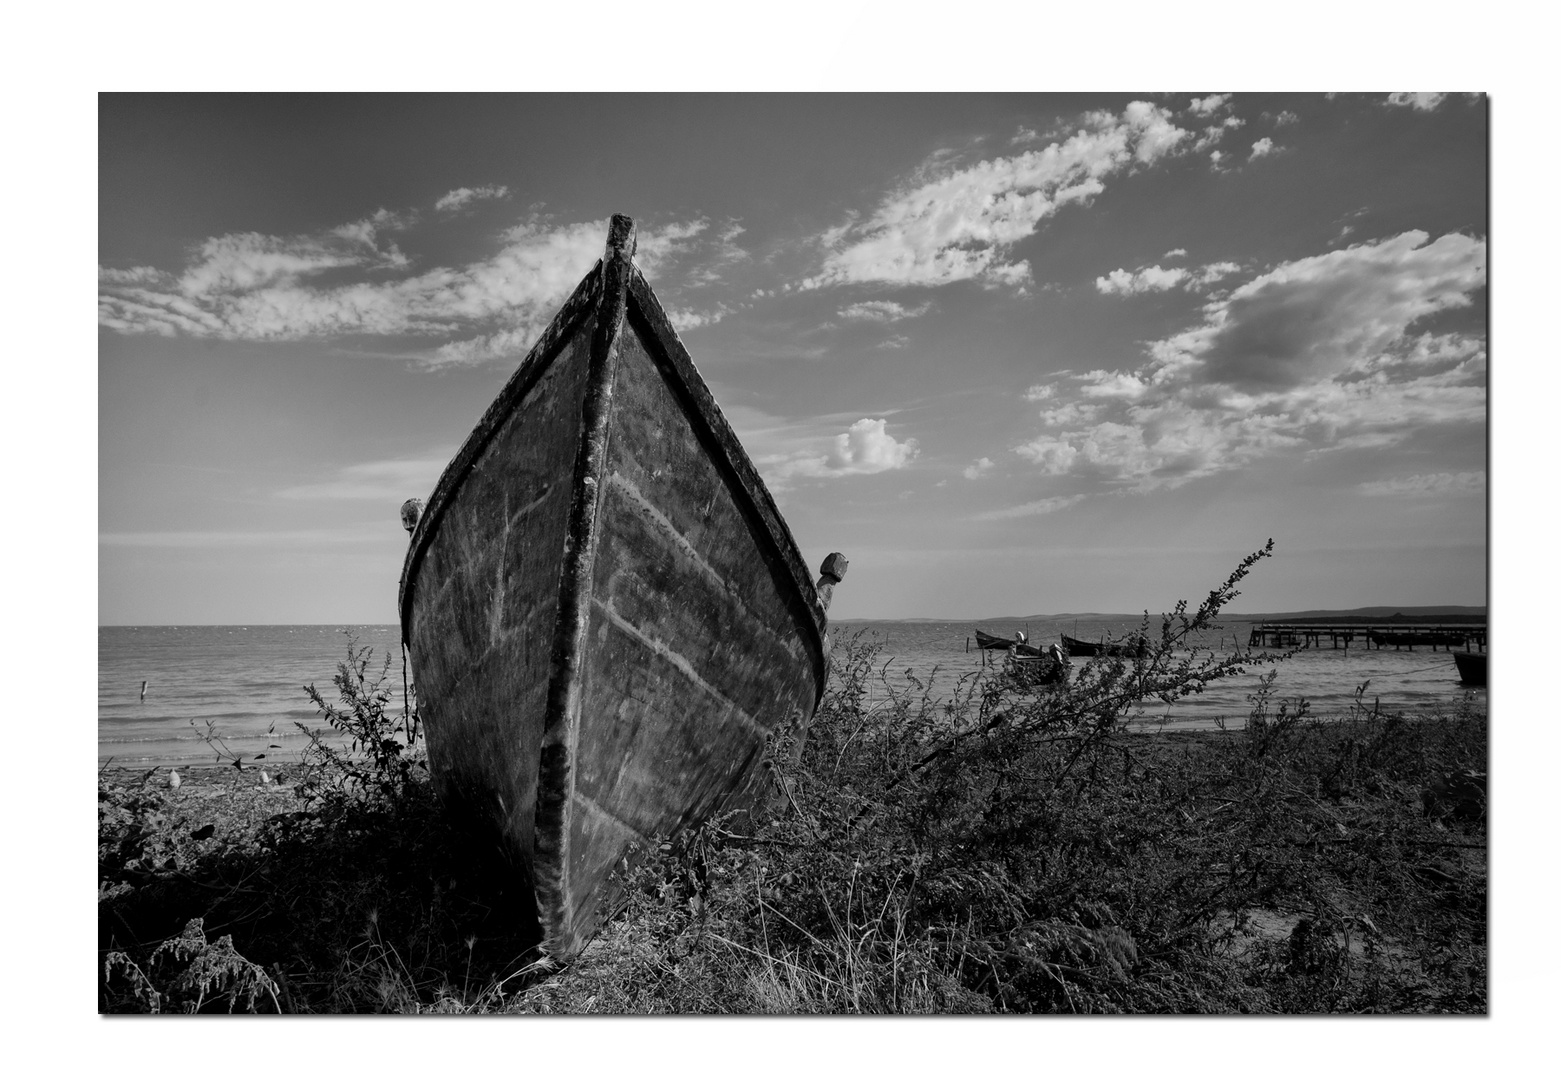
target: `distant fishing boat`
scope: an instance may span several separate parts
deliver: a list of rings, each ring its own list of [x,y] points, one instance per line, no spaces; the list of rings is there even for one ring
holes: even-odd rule
[[[1004,674],[1014,683],[1024,689],[1041,686],[1066,684],[1071,668],[1071,662],[1060,646],[1053,644],[1043,652],[1037,649],[1037,656],[1013,655],[1009,657]]]
[[[1482,687],[1487,686],[1487,654],[1459,651],[1454,651],[1453,656],[1461,683],[1471,686]]]
[[[802,740],[825,687],[828,654],[826,609],[847,560],[833,553],[814,583],[787,525],[634,261],[635,233],[629,217],[613,216],[603,259],[582,280],[446,468],[424,509],[410,499],[402,519],[412,533],[398,598],[402,637],[410,649],[434,782],[443,800],[490,828],[532,889],[547,954],[565,958],[581,949],[613,909],[610,876],[630,848],[725,810],[759,805],[771,794],[765,742],[783,732]]]
[[[1028,644],[1023,635],[1019,634],[1011,638],[998,637],[977,629],[975,635],[978,650],[1003,650],[1014,649],[1018,656],[1037,657],[1043,656],[1043,651],[1039,647]]]
[[[1136,635],[1121,642],[1087,642],[1061,633],[1062,646],[1070,656],[1083,657],[1105,656],[1114,657],[1141,657],[1147,654],[1148,644],[1142,636]]]

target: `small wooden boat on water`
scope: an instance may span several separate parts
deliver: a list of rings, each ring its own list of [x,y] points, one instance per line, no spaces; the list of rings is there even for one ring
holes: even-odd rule
[[[1088,642],[1077,639],[1065,634],[1060,634],[1062,646],[1070,656],[1085,657],[1103,656],[1118,657],[1141,657],[1147,653],[1147,642],[1140,636],[1135,636],[1127,640],[1118,642]]]
[[[632,845],[769,797],[771,781],[764,760],[769,737],[786,731],[802,739],[825,687],[828,655],[826,609],[847,561],[832,553],[815,585],[785,522],[634,261],[633,222],[615,214],[604,257],[577,287],[440,477],[424,511],[410,501],[402,516],[412,534],[398,598],[403,638],[410,650],[435,784],[444,801],[492,829],[534,894],[546,953],[565,958],[581,949],[611,910],[610,875]]]
[[[974,632],[978,649],[983,650],[1005,651],[1011,649],[1015,650],[1016,655],[1023,657],[1040,657],[1044,653],[1039,647],[1028,644],[1021,635],[1011,638],[1005,638],[989,634],[978,629]]]
[[[1454,651],[1453,656],[1461,683],[1470,686],[1483,687],[1487,686],[1487,654],[1462,651]]]
[[[1023,689],[1045,686],[1066,684],[1071,670],[1071,662],[1060,646],[1053,644],[1043,652],[1037,650],[1038,656],[1014,655],[1009,658],[1005,671],[1006,676],[1016,685]]]

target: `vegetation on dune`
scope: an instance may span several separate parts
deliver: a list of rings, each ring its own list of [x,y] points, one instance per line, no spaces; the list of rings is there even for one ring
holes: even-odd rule
[[[365,650],[351,649],[336,679],[341,705],[315,702],[357,753],[331,750],[319,739],[293,785],[257,786],[237,767],[216,798],[105,776],[100,783],[100,1000],[102,1009],[583,1013],[974,1013],[1482,1012],[1486,1009],[1485,716],[1467,703],[1451,714],[1405,717],[1357,704],[1345,717],[1313,718],[1303,702],[1277,702],[1264,682],[1242,731],[1127,733],[1120,716],[1137,699],[1190,695],[1241,666],[1191,647],[1267,549],[1248,558],[1199,608],[1166,616],[1146,657],[1093,659],[1065,686],[1027,688],[991,672],[964,677],[947,693],[895,690],[868,638],[838,644],[829,688],[797,762],[786,745],[773,750],[776,802],[764,811],[729,814],[637,853],[623,868],[623,909],[579,959],[562,969],[539,959],[526,905],[494,849],[445,820],[430,793],[413,706],[396,711]]]

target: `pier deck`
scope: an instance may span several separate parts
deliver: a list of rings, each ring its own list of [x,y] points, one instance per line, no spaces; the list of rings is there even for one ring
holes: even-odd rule
[[[1331,647],[1347,649],[1355,643],[1364,648],[1414,649],[1416,644],[1436,651],[1440,646],[1446,650],[1478,648],[1482,653],[1486,649],[1487,631],[1486,624],[1460,623],[1424,624],[1386,623],[1358,624],[1261,623],[1254,625],[1249,636],[1249,646],[1283,648],[1318,648],[1326,637]]]

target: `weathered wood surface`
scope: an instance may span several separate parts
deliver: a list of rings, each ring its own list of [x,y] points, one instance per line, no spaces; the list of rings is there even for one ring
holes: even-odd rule
[[[589,337],[582,333],[549,365],[466,473],[459,497],[448,501],[440,529],[429,537],[410,595],[411,609],[403,624],[415,671],[432,772],[441,798],[493,824],[529,872],[533,853],[536,783],[552,673],[552,652],[558,616],[559,578],[567,525]]]
[[[612,903],[606,880],[631,843],[764,798],[768,779],[761,764],[768,735],[790,728],[803,733],[822,693],[826,669],[824,603],[846,561],[834,555],[816,589],[786,525],[641,275],[633,269],[634,234],[628,218],[614,217],[605,258],[582,284],[447,469],[415,530],[402,585],[403,633],[411,648],[436,782],[442,795],[488,821],[533,887],[548,952],[567,957],[587,941]]]

